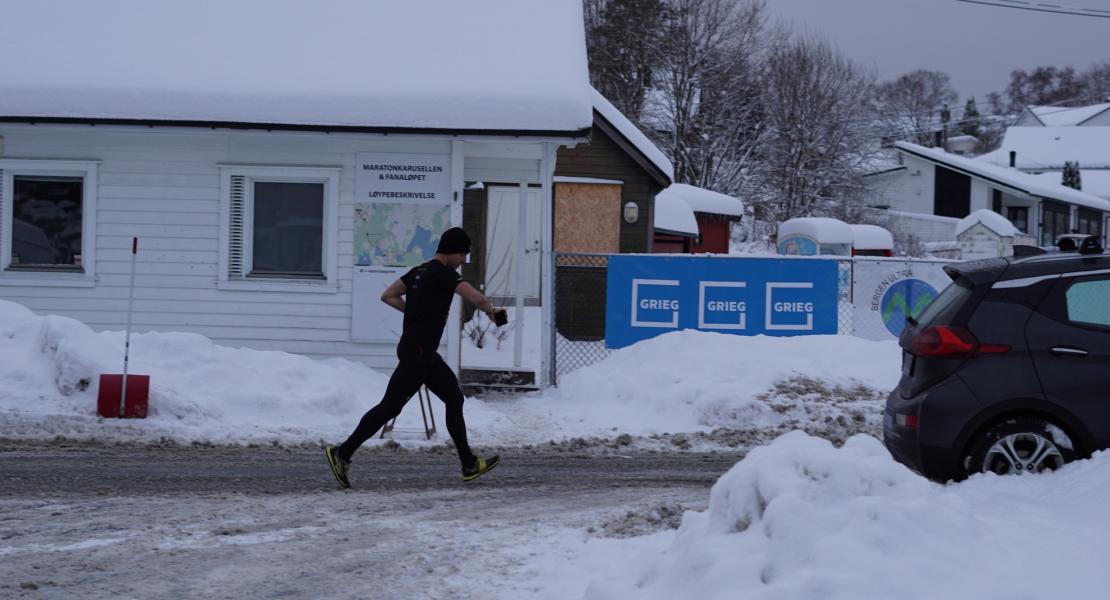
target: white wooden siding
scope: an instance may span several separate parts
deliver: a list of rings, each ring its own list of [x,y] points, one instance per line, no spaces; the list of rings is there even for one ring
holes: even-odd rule
[[[124,328],[132,235],[140,237],[133,321],[134,331],[187,331],[204,335],[223,345],[290,351],[319,357],[342,356],[387,369],[396,363],[393,345],[350,343],[354,180],[355,157],[358,152],[450,152],[450,139],[434,137],[212,130],[179,128],[144,128],[3,124],[0,128],[4,141],[3,158],[99,160],[95,286],[86,288],[23,284],[0,278],[0,298],[18,302],[41,314],[59,314],[78,319],[99,331]],[[337,291],[312,293],[217,289],[220,229],[220,163],[340,167]],[[537,162],[528,158],[475,159],[475,171],[516,181],[523,177],[536,182]],[[513,147],[512,141],[500,143],[502,153]],[[530,153],[532,144],[519,144]]]

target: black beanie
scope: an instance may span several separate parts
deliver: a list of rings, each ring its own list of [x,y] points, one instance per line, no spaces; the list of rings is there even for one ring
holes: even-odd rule
[[[442,254],[468,254],[471,249],[471,241],[467,233],[462,228],[454,227],[447,230],[441,235],[436,252]]]

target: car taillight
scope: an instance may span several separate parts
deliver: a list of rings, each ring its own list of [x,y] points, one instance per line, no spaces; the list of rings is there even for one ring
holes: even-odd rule
[[[964,358],[987,354],[1000,354],[1009,352],[1011,347],[1007,345],[995,344],[981,344],[972,333],[963,327],[942,325],[927,328],[916,335],[911,343],[912,353],[918,356],[934,358]]]
[[[895,414],[895,423],[899,426],[911,429],[916,429],[919,425],[919,418],[917,415],[903,414]]]

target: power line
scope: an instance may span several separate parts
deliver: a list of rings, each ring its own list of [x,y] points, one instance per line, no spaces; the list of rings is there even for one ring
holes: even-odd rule
[[[1078,16],[1101,18],[1110,18],[1110,10],[1072,7],[1022,0],[955,0],[960,2],[1030,11]]]

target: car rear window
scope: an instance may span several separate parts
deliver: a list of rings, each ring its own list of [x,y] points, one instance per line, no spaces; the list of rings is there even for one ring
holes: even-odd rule
[[[916,319],[920,327],[949,324],[966,299],[971,296],[972,290],[971,283],[961,277],[949,284],[920,314]]]

